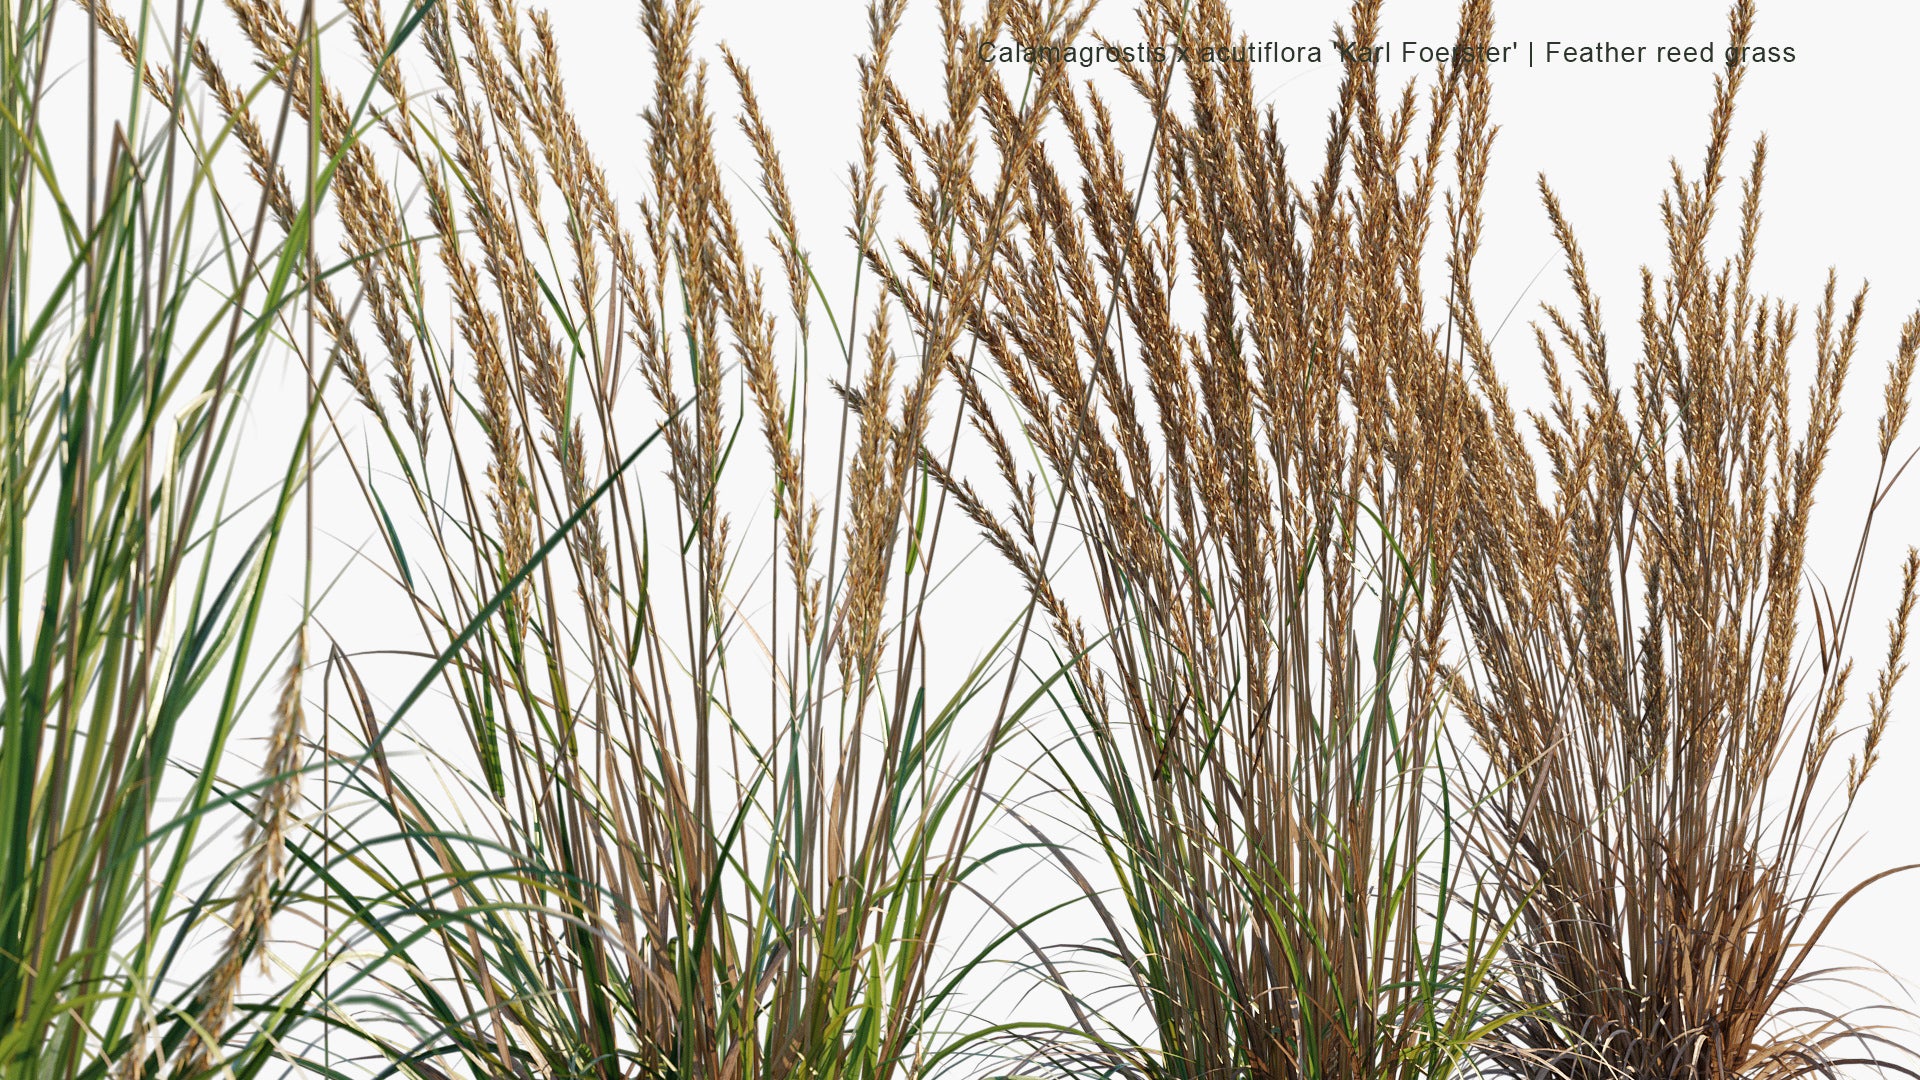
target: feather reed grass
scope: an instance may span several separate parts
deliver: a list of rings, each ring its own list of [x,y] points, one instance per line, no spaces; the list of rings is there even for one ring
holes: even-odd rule
[[[1464,482],[1454,448],[1472,411],[1458,361],[1422,277],[1445,174],[1451,266],[1472,261],[1490,132],[1485,66],[1462,61],[1396,93],[1369,63],[1346,66],[1319,171],[1300,175],[1254,94],[1250,68],[1202,61],[1202,45],[1237,39],[1226,3],[1150,1],[1139,6],[1140,41],[1194,61],[1121,66],[1154,127],[1143,169],[1119,148],[1113,107],[1095,88],[1059,101],[1064,150],[1036,161],[980,300],[926,270],[888,281],[905,309],[923,287],[963,310],[983,363],[949,360],[1012,506],[997,512],[966,478],[939,473],[956,502],[1021,574],[1071,669],[1068,745],[1051,755],[1086,836],[1120,885],[1110,896],[1079,866],[1073,841],[1033,829],[1085,891],[1152,1027],[1142,1034],[1068,987],[1078,1027],[1094,1041],[1093,1059],[1063,1042],[1061,1067],[1157,1077],[1369,1077],[1447,1075],[1488,1021],[1481,998],[1500,925],[1477,924],[1452,851],[1460,824],[1440,770],[1446,628]],[[1340,42],[1366,49],[1380,33],[1380,4],[1357,3]],[[1489,40],[1490,7],[1470,2],[1460,8],[1460,44]],[[1044,476],[1023,472],[1011,429],[1025,436]],[[1062,517],[1083,543],[1063,559],[1053,555]],[[1050,520],[1037,480],[1060,493]],[[1011,427],[991,402],[1012,402]]]
[[[380,1016],[335,1020],[407,1076],[921,1076],[938,1070],[987,1036],[946,1028],[961,980],[986,954],[955,950],[941,924],[972,891],[994,757],[1032,698],[983,698],[1011,629],[950,687],[929,680],[941,530],[922,512],[930,483],[922,456],[948,374],[943,358],[964,329],[957,310],[906,336],[890,291],[828,304],[802,245],[779,157],[744,63],[725,53],[786,296],[771,300],[721,172],[708,67],[695,55],[693,5],[661,0],[640,5],[655,81],[644,117],[647,190],[633,212],[618,198],[571,105],[552,23],[505,0],[412,5],[390,14],[373,0],[345,4],[352,36],[379,80],[378,139],[391,159],[347,145],[344,95],[289,64],[291,19],[275,0],[233,0],[228,8],[333,165],[340,231],[370,317],[322,319],[380,450],[347,454],[388,556],[387,572],[435,659],[398,707],[376,702],[354,645],[329,655],[335,714],[361,742],[332,780],[391,824],[384,842],[338,832],[327,858],[344,886],[328,896],[378,956],[348,981],[382,987]],[[879,235],[885,163],[913,158],[937,179],[909,196],[930,257],[957,281],[984,282],[1005,224],[959,235],[958,186],[979,172],[991,177],[990,206],[1010,208],[1050,95],[1009,108],[976,47],[1017,17],[1065,34],[1070,13],[995,2],[976,22],[941,7],[946,84],[929,117],[913,113],[887,70],[904,5],[872,7],[869,50],[861,63],[861,155],[851,168],[853,235],[863,246]],[[808,416],[815,313],[825,311],[849,400],[818,432]],[[428,747],[414,714],[430,705],[458,718],[468,754],[431,744],[454,791],[431,794],[407,743]],[[412,25],[435,88],[415,94],[387,42]],[[775,514],[764,545],[730,516],[743,497]],[[425,205],[411,215],[388,180],[396,167]]]
[[[1492,143],[1489,72],[1473,51],[1398,89],[1371,63],[1345,66],[1319,161],[1300,171],[1244,64],[1121,62],[1126,104],[1048,64],[1003,74],[978,49],[987,40],[1074,41],[1090,8],[1040,0],[937,3],[942,93],[919,108],[894,76],[905,0],[873,0],[859,73],[858,155],[849,168],[852,295],[827,297],[748,65],[730,50],[703,62],[688,0],[639,4],[652,65],[639,200],[622,198],[572,104],[552,21],[509,0],[340,0],[336,30],[372,73],[349,89],[317,62],[319,13],[273,0],[225,0],[261,78],[249,88],[190,24],[156,62],[147,21],[80,4],[167,119],[130,118],[81,208],[36,141],[53,5],[9,8],[0,164],[5,233],[8,685],[0,760],[0,955],[0,1070],[7,1076],[258,1074],[279,1053],[336,1076],[341,1062],[286,1047],[299,1020],[351,1038],[389,1076],[696,1078],[935,1076],[1009,1042],[1016,1070],[1174,1078],[1641,1077],[1729,1080],[1882,1067],[1885,1037],[1857,1018],[1794,1010],[1822,932],[1864,883],[1827,902],[1848,809],[1878,761],[1906,660],[1920,555],[1909,552],[1865,726],[1840,777],[1850,638],[1874,519],[1898,475],[1920,320],[1909,319],[1887,372],[1871,502],[1840,591],[1808,587],[1813,517],[1865,311],[1831,280],[1817,307],[1805,418],[1795,424],[1796,310],[1755,287],[1764,142],[1744,176],[1732,257],[1710,258],[1743,69],[1719,76],[1704,166],[1667,193],[1668,266],[1642,276],[1639,357],[1616,385],[1598,303],[1569,217],[1540,183],[1575,301],[1538,331],[1552,404],[1524,418],[1510,404],[1471,293]],[[258,531],[236,544],[220,490],[244,395],[299,297],[310,326],[308,423],[329,427],[425,666],[396,704],[364,668],[387,641],[332,641],[314,680],[305,625],[292,636],[262,780],[228,792],[216,776],[246,700],[267,575],[310,457],[304,430]],[[954,643],[940,617],[950,508],[1007,562],[1028,594],[995,640]],[[981,853],[1011,765],[998,759],[1049,700],[1067,724],[1037,755],[1074,815],[1073,837],[1016,813],[1027,840]],[[1022,848],[1051,859],[1101,926],[1099,941],[1046,949],[1030,933],[1047,911],[1000,911],[981,883]],[[233,281],[201,328],[187,328],[196,199],[221,145],[243,155],[258,201],[210,214]],[[1071,1022],[970,1023],[965,994],[1014,939],[1063,994]],[[325,938],[314,965],[263,1007],[239,993],[275,913],[307,897]],[[1225,0],[1140,0],[1140,38],[1193,55],[1238,36]],[[181,884],[202,819],[239,801],[254,808],[242,856],[193,902]],[[722,67],[766,215],[762,246],[724,175],[713,77]],[[68,262],[37,310],[26,277],[35,199],[55,206]],[[173,766],[175,727],[212,681],[223,686],[203,764]],[[310,698],[319,693],[325,830],[298,823]],[[227,926],[208,969],[181,977],[178,946],[217,911]],[[1089,957],[1115,962],[1146,1030],[1077,974]],[[1338,40],[1364,56],[1382,35],[1380,0],[1356,0]],[[1456,44],[1492,41],[1491,3],[1463,0]],[[193,791],[175,817],[155,821],[155,792],[172,776]],[[187,93],[205,91],[222,127],[198,142]],[[952,920],[978,908],[1000,919],[979,946]],[[1149,118],[1148,145],[1130,158],[1119,111]],[[1477,758],[1456,755],[1447,710],[1463,714]],[[428,730],[428,709],[456,718],[463,747]],[[1736,2],[1730,41],[1747,41],[1754,5]],[[303,140],[316,157],[304,177],[281,159]],[[350,402],[317,396],[337,368]],[[321,234],[344,260],[318,273]]]
[[[1874,475],[1853,559],[1824,584],[1810,558],[1817,492],[1841,429],[1841,400],[1863,326],[1865,289],[1846,299],[1830,274],[1806,345],[1797,307],[1762,294],[1754,282],[1767,143],[1757,142],[1740,184],[1732,253],[1716,259],[1709,240],[1733,169],[1733,118],[1744,69],[1734,65],[1717,76],[1707,146],[1697,174],[1675,173],[1662,204],[1668,263],[1642,272],[1638,351],[1621,382],[1574,227],[1543,177],[1540,195],[1564,256],[1575,307],[1548,307],[1537,333],[1552,404],[1530,420],[1543,460],[1527,447],[1471,311],[1462,307],[1463,337],[1478,366],[1488,408],[1469,446],[1472,512],[1455,592],[1473,650],[1458,696],[1502,786],[1480,851],[1501,899],[1521,920],[1508,942],[1505,990],[1528,1016],[1499,1032],[1493,1062],[1523,1076],[1728,1078],[1833,1075],[1858,1067],[1900,1070],[1900,1049],[1864,1020],[1815,1009],[1799,995],[1813,982],[1847,975],[1815,964],[1821,936],[1846,901],[1892,869],[1831,895],[1848,810],[1874,764],[1902,672],[1919,556],[1909,550],[1883,663],[1846,777],[1837,776],[1841,710],[1855,681],[1847,644],[1858,612],[1870,530],[1909,455],[1898,451],[1920,336],[1920,314],[1907,322],[1887,372]],[[1742,45],[1753,29],[1753,3],[1731,5],[1729,40]],[[1806,347],[1814,362],[1802,392],[1793,358]]]

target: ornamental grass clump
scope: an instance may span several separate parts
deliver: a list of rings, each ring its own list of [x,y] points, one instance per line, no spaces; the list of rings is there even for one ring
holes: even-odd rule
[[[1126,157],[1113,103],[1092,86],[1058,98],[1059,139],[1040,152],[1014,202],[1011,228],[978,298],[913,265],[892,277],[883,251],[869,259],[919,326],[922,290],[966,312],[970,349],[947,358],[1003,493],[990,498],[973,478],[935,470],[944,487],[1023,578],[1069,674],[1061,700],[1071,734],[1052,756],[1079,838],[1032,826],[1083,889],[1105,933],[1052,951],[1057,971],[1092,952],[1116,958],[1148,1022],[1144,1030],[1077,979],[1065,986],[1077,1036],[1047,1051],[1061,1067],[1171,1078],[1441,1076],[1459,1067],[1488,1015],[1481,997],[1499,925],[1478,924],[1453,853],[1468,808],[1449,799],[1443,772],[1446,636],[1465,481],[1457,449],[1473,409],[1444,304],[1429,303],[1431,254],[1462,273],[1478,248],[1479,206],[1491,137],[1485,63],[1463,60],[1396,90],[1367,62],[1345,65],[1321,161],[1303,173],[1278,137],[1275,113],[1256,104],[1251,67],[1200,61],[1203,44],[1237,40],[1225,3],[1148,1],[1139,7],[1140,41],[1168,62],[1119,64],[1153,131],[1138,157]],[[1360,2],[1338,40],[1366,56],[1380,33],[1380,4]],[[1492,31],[1487,4],[1462,5],[1457,43],[1482,43]],[[1097,869],[1073,852],[1090,839]],[[1437,221],[1447,249],[1428,247]]]
[[[857,274],[851,299],[831,303],[798,229],[781,162],[745,64],[721,53],[765,213],[741,214],[720,165],[713,71],[697,56],[693,4],[642,3],[640,23],[652,62],[638,200],[603,163],[573,108],[552,23],[505,0],[416,4],[388,13],[374,0],[347,0],[344,27],[379,81],[361,140],[348,97],[288,64],[295,22],[276,0],[231,0],[228,9],[333,166],[337,223],[365,314],[320,305],[319,325],[341,355],[362,437],[341,438],[381,550],[391,609],[419,627],[410,651],[434,658],[396,703],[365,670],[377,636],[344,642],[328,656],[337,828],[327,858],[343,887],[324,898],[370,960],[349,978],[360,1012],[337,1020],[342,1038],[409,1076],[914,1077],[938,1071],[982,1037],[947,1023],[961,982],[985,956],[953,945],[943,925],[960,899],[973,904],[990,769],[1033,691],[998,682],[1007,638],[941,643],[938,583],[951,572],[920,451],[937,421],[947,354],[964,328],[959,308],[906,324],[897,298]],[[851,262],[879,235],[890,172],[907,185],[918,257],[957,283],[985,281],[1006,224],[962,215],[958,189],[986,176],[989,202],[1011,207],[1051,91],[1009,108],[976,46],[1022,18],[1033,33],[1073,34],[1067,11],[995,2],[974,22],[940,6],[941,98],[917,113],[889,71],[905,5],[873,6],[859,84],[859,156],[851,168]],[[847,394],[821,401],[828,378]]]
[[[1755,273],[1767,144],[1757,141],[1739,189],[1737,237],[1727,257],[1711,254],[1731,162],[1735,103],[1746,69],[1736,64],[1718,76],[1704,161],[1692,177],[1678,167],[1661,207],[1668,245],[1664,269],[1643,271],[1636,354],[1623,366],[1614,356],[1573,225],[1543,178],[1540,193],[1565,257],[1575,308],[1548,307],[1537,337],[1552,401],[1525,421],[1514,415],[1469,306],[1462,306],[1462,336],[1479,367],[1487,408],[1468,450],[1471,498],[1455,591],[1472,650],[1457,696],[1496,777],[1489,828],[1476,847],[1499,901],[1520,918],[1506,945],[1504,992],[1524,1018],[1499,1030],[1491,1060],[1519,1076],[1729,1078],[1843,1074],[1899,1055],[1865,1020],[1813,1008],[1800,996],[1814,981],[1846,977],[1816,960],[1821,936],[1844,903],[1889,869],[1836,894],[1832,886],[1848,810],[1877,761],[1903,669],[1920,557],[1908,550],[1879,673],[1866,687],[1864,731],[1842,729],[1842,706],[1862,689],[1846,646],[1861,606],[1870,530],[1911,455],[1898,451],[1920,339],[1920,314],[1907,320],[1887,371],[1872,479],[1852,560],[1822,571],[1809,554],[1817,515],[1840,518],[1856,508],[1814,501],[1841,429],[1841,400],[1865,319],[1865,288],[1848,299],[1830,274],[1807,334],[1797,307],[1759,292]],[[1730,40],[1743,45],[1754,23],[1752,3],[1732,6]]]

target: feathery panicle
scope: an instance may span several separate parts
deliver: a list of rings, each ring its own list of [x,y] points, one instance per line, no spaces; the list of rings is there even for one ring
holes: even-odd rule
[[[306,662],[305,630],[298,632],[274,715],[275,721],[261,773],[268,780],[255,804],[243,844],[249,853],[244,878],[236,892],[224,947],[201,992],[201,1029],[181,1049],[181,1060],[192,1071],[214,1067],[220,1043],[226,1031],[246,964],[255,959],[264,973],[267,969],[267,933],[275,905],[274,893],[284,879],[288,838],[299,796],[305,722],[302,688]]]

